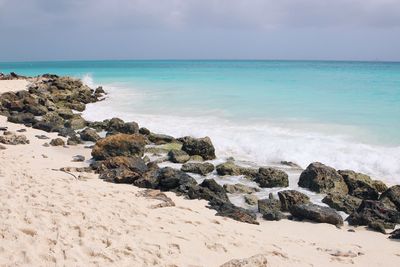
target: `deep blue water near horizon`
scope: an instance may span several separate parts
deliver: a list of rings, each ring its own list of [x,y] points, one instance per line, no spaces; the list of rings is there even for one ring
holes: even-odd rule
[[[30,76],[51,73],[78,77],[93,85],[104,85],[111,93],[107,105],[101,104],[88,108],[87,116],[95,119],[115,115],[137,120],[142,124],[172,134],[208,134],[214,138],[223,155],[231,153],[262,162],[281,160],[293,160],[303,165],[314,160],[320,160],[341,168],[351,168],[400,181],[400,166],[396,167],[400,159],[400,63],[392,62],[314,61],[191,60],[181,61],[171,60],[125,61],[85,61],[0,63],[0,72],[13,72]],[[252,153],[257,155],[257,160],[250,157]],[[257,143],[254,147],[248,143]]]

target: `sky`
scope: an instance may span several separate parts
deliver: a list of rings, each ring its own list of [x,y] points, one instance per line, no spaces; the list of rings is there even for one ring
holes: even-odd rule
[[[128,59],[254,59],[371,60],[400,61],[400,0],[111,0],[0,0],[0,61],[75,60]]]

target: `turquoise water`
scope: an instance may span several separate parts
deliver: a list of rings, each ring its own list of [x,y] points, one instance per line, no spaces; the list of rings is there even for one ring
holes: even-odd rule
[[[392,180],[400,180],[400,130],[400,63],[381,62],[289,61],[78,61],[74,62],[46,62],[0,63],[0,72],[15,72],[26,75],[38,75],[44,73],[52,73],[79,77],[92,84],[103,85],[111,92],[107,105],[99,104],[89,108],[86,116],[95,119],[116,115],[135,120],[156,130],[172,134],[210,135],[215,139],[222,155],[233,154],[262,163],[280,160],[293,160],[305,166],[312,160],[319,160],[341,168],[353,168],[378,176],[384,176]]]

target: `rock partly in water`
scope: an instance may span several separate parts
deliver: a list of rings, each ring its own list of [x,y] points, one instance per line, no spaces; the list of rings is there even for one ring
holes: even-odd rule
[[[249,194],[245,195],[244,196],[245,203],[247,203],[247,204],[252,206],[257,205],[259,199],[258,198],[256,195]]]
[[[375,187],[372,179],[367,175],[349,170],[339,170],[338,172],[343,178],[348,187],[349,191],[348,193],[353,196],[359,198],[364,199],[377,200],[379,196],[379,191]]]
[[[248,186],[241,184],[224,184],[223,186],[225,190],[227,193],[236,194],[236,193],[249,194],[261,191],[257,188]]]
[[[215,149],[209,137],[200,138],[186,137],[182,137],[184,138],[177,139],[183,144],[182,146],[182,150],[186,152],[190,155],[198,155],[202,156],[203,159],[208,160],[212,160],[216,158],[215,153]]]
[[[341,216],[333,209],[328,207],[325,207],[314,204],[308,203],[310,204],[299,204],[291,206],[289,212],[295,217],[299,219],[307,219],[315,222],[332,224],[335,225],[343,225],[343,220]]]
[[[284,211],[289,211],[291,206],[299,204],[305,204],[310,203],[310,200],[308,196],[303,193],[300,192],[295,190],[284,190],[277,193],[281,204],[281,210]]]
[[[108,125],[106,126],[105,130],[108,131],[108,134],[115,134],[119,133],[130,134],[135,134],[139,133],[139,127],[137,123],[135,122],[125,122],[122,120],[118,118],[112,118],[112,119],[108,121]]]
[[[176,142],[176,139],[174,137],[167,135],[163,134],[159,134],[151,133],[148,135],[148,139],[153,143],[159,145],[166,144],[174,142]]]
[[[310,189],[312,191],[320,193],[338,193],[344,195],[348,193],[348,188],[343,178],[334,168],[330,167],[318,162],[314,162],[309,165],[306,170],[301,173],[300,178],[298,184],[301,187]]]
[[[210,163],[206,162],[207,163],[186,163],[182,165],[181,170],[185,172],[187,172],[199,174],[204,176],[210,173],[214,170],[214,165]]]
[[[329,194],[325,197],[321,201],[326,204],[332,208],[338,211],[342,211],[348,214],[350,214],[356,210],[360,205],[362,201],[362,199],[349,195],[343,195],[335,193],[333,194]]]
[[[261,167],[254,181],[258,183],[260,187],[264,188],[281,187],[288,187],[289,185],[288,175],[283,171],[273,168],[265,168]]]
[[[137,134],[130,135],[126,134],[115,134],[117,135],[112,135],[98,141],[95,145],[92,151],[92,155],[95,160],[102,160],[106,159],[110,157],[121,156],[133,156],[142,157],[144,153],[144,149],[146,142],[145,138],[141,135]]]
[[[384,192],[382,194],[380,197],[380,201],[386,204],[387,206],[392,207],[400,211],[400,185],[396,185],[391,187]]]
[[[173,149],[175,150],[170,150],[168,153],[169,160],[174,163],[184,163],[188,161],[189,161],[190,157],[185,151],[179,150],[177,150]]]
[[[236,176],[243,175],[247,177],[248,178],[252,179],[257,176],[258,172],[258,170],[256,169],[244,167],[237,165],[232,161],[227,161],[227,162],[217,165],[216,168],[218,175],[225,176],[225,175]]]

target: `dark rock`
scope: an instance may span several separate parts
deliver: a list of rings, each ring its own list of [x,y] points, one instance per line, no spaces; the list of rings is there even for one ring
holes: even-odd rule
[[[103,161],[102,163],[106,169],[109,169],[120,168],[120,167],[129,169],[136,172],[140,174],[142,174],[148,171],[148,168],[143,159],[136,157],[117,156],[115,157],[109,158]]]
[[[66,128],[63,127],[59,128],[53,130],[57,131],[59,136],[66,137],[72,137],[76,135],[76,133],[73,129],[69,128]]]
[[[0,136],[0,143],[10,145],[28,144],[30,143],[26,136],[24,135],[17,135],[12,133],[12,134]],[[6,134],[5,132],[4,134]]]
[[[67,140],[67,145],[73,145],[71,146],[75,145],[82,144],[82,141],[78,135],[74,135],[70,137]]]
[[[173,137],[168,135],[161,134],[157,134],[151,133],[148,136],[148,138],[151,142],[156,144],[158,145],[170,143],[174,142],[177,140]]]
[[[232,161],[227,161],[227,162],[217,165],[216,168],[218,174],[223,176],[228,175],[234,176],[243,175],[247,177],[252,178],[256,177],[258,173],[258,170],[250,168],[242,167],[237,165]]]
[[[363,199],[377,200],[379,196],[379,191],[374,187],[373,180],[369,176],[349,170],[339,170],[338,172],[343,178],[348,187],[350,195]]]
[[[320,193],[338,193],[344,195],[348,193],[348,188],[342,176],[334,169],[323,164],[318,162],[314,162],[309,165],[306,170],[301,173],[300,178],[298,184],[301,187],[310,189],[312,191]]]
[[[400,229],[398,229],[394,231],[390,233],[390,234],[389,238],[394,239],[400,239]]]
[[[226,193],[222,186],[221,186],[213,179],[206,179],[198,186],[196,186],[189,188],[188,194],[189,198],[194,199],[204,199],[210,201],[211,206],[213,207],[217,207],[223,204],[223,203],[230,202]]]
[[[385,226],[383,222],[379,221],[373,221],[368,224],[368,228],[375,231],[385,234],[386,234]]]
[[[131,184],[141,176],[137,173],[126,168],[121,167],[119,168],[113,169],[109,169],[105,171],[100,174],[99,178],[109,182]]]
[[[96,130],[89,128],[87,128],[85,129],[79,133],[81,140],[86,141],[97,142],[100,138],[101,137],[97,134]]]
[[[143,135],[150,135],[151,131],[146,128],[143,127],[139,129],[139,133]]]
[[[214,170],[214,165],[210,163],[206,162],[208,163],[186,163],[182,165],[181,170],[185,172],[187,172],[196,173],[204,176],[210,173]]]
[[[257,188],[253,187],[251,187],[241,184],[224,184],[223,187],[227,193],[236,194],[234,193],[239,193],[250,194],[254,192],[258,192],[261,191]]]
[[[342,195],[335,193],[337,194],[328,194],[324,199],[323,197],[322,202],[326,204],[332,208],[336,210],[346,212],[344,213],[350,214],[356,210],[360,205],[362,201],[362,199],[357,198],[350,195]]]
[[[85,157],[81,155],[78,155],[74,156],[72,161],[75,162],[81,162],[85,161]]]
[[[85,128],[87,125],[88,124],[86,120],[83,119],[80,115],[76,114],[74,114],[72,118],[65,123],[65,127],[70,128],[76,130]]]
[[[19,113],[15,115],[12,115],[7,118],[9,122],[22,124],[31,123],[36,123],[36,120],[34,115],[30,113]]]
[[[65,143],[63,139],[59,138],[54,138],[56,139],[53,139],[50,141],[50,145],[55,146],[65,146]]]
[[[135,122],[126,122],[126,123],[122,120],[118,118],[113,118],[109,121],[108,126],[106,129],[109,133],[115,134],[116,133],[135,134],[139,133],[139,127],[137,123]]]
[[[380,201],[384,203],[388,206],[396,208],[399,212],[400,210],[400,185],[395,185],[386,190],[380,197]]]
[[[158,172],[157,176],[159,181],[159,189],[167,191],[173,191],[181,193],[187,193],[189,189],[197,184],[196,180],[184,172],[168,167],[164,167],[166,168],[161,168]]]
[[[264,213],[262,217],[266,220],[271,221],[278,221],[282,219],[286,218],[286,217],[282,212],[278,210],[273,210],[275,211],[269,211]]]
[[[142,157],[144,152],[144,148],[146,141],[142,135],[136,134],[132,135],[124,134],[116,134],[97,141],[92,151],[92,155],[95,160],[102,160],[110,157],[121,156],[135,156]]]
[[[310,202],[310,200],[308,196],[298,191],[294,190],[284,190],[277,193],[281,204],[281,207],[282,211],[289,211],[291,206],[299,204],[306,204]]]
[[[106,93],[103,88],[104,87],[100,86],[95,89],[95,94],[99,95],[100,94],[106,94]]]
[[[308,203],[310,204],[299,204],[291,206],[289,212],[295,217],[301,219],[306,219],[317,222],[322,223],[327,223],[335,225],[343,225],[343,220],[341,216],[333,209],[328,207],[325,207],[314,204]]]
[[[275,199],[261,199],[263,200],[258,200],[258,211],[262,214],[264,214],[281,210],[281,204],[279,200]]]
[[[148,163],[150,164],[147,164],[148,171],[143,174],[143,175],[133,182],[134,185],[143,188],[150,188],[154,189],[158,188],[159,182],[159,181],[158,175],[159,169],[158,165],[152,162]]]
[[[66,108],[62,108],[58,110],[57,111],[60,117],[62,117],[64,119],[72,119],[74,116],[74,114],[71,109]]]
[[[259,224],[256,219],[257,218],[255,213],[251,211],[236,206],[231,203],[224,203],[216,209],[218,211],[216,215],[231,218],[238,221],[247,223],[252,224],[254,224],[258,225]]]
[[[216,158],[215,153],[215,149],[209,137],[199,138],[188,137],[184,137],[177,140],[181,141],[183,143],[182,150],[186,152],[190,155],[198,155],[202,156],[203,159],[208,160],[212,160]]]
[[[400,223],[400,212],[396,210],[389,209],[383,203],[379,201],[367,200],[363,200],[361,204],[357,209],[357,210],[350,214],[350,215],[347,219],[350,225],[368,225],[373,222],[381,222],[385,224],[385,228],[390,228],[395,226],[393,224]]]
[[[190,158],[190,157],[186,152],[181,150],[177,150],[173,149],[174,150],[170,150],[168,153],[169,160],[174,163],[183,163],[187,162]]]
[[[271,168],[262,168],[264,167],[260,168],[258,174],[255,179],[255,183],[256,181],[262,188],[283,187],[287,187],[289,184],[288,175],[283,171],[277,169]]]

